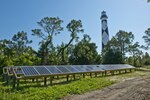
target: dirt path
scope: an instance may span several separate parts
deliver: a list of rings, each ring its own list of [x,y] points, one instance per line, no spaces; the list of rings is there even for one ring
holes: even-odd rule
[[[87,93],[80,95],[75,95],[66,97],[62,100],[150,100],[150,76],[142,76],[144,77],[139,77],[131,79],[126,80],[121,82],[105,88],[101,90],[98,90]]]

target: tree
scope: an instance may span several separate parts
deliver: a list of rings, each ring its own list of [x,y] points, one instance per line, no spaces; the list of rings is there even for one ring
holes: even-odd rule
[[[19,32],[12,37],[12,46],[11,51],[12,49],[13,53],[11,56],[13,56],[12,61],[13,59],[13,65],[17,66],[20,65],[35,65],[39,64],[40,59],[37,57],[35,51],[28,45],[32,43],[32,41],[28,39],[28,36],[26,32],[22,31],[20,32]]]
[[[102,53],[102,63],[105,64],[122,64],[123,63],[122,54],[120,50],[119,44],[116,38],[114,37],[112,37],[112,38],[107,44],[104,49]]]
[[[103,61],[103,63],[125,63],[125,56],[129,49],[129,45],[132,44],[133,38],[134,40],[134,36],[131,32],[127,32],[120,30],[119,29],[119,33],[118,31],[114,37],[112,37],[112,38],[105,47],[102,53]],[[108,59],[110,60],[107,60]]]
[[[143,38],[146,44],[147,45],[142,47],[145,47],[145,49],[149,49],[150,47],[150,28],[149,28],[145,31],[145,35],[141,38]]]
[[[141,64],[138,65],[137,62],[138,61],[141,59],[142,51],[140,50],[140,46],[138,42],[134,43],[133,45],[129,45],[129,52],[132,56],[133,60],[133,64],[134,66],[141,66],[143,64],[139,62]]]
[[[146,65],[150,65],[150,55],[146,52],[144,56],[143,54],[143,64]]]
[[[61,30],[62,32],[63,28],[61,25],[63,21],[59,18],[57,17],[58,18],[52,17],[46,17],[42,19],[40,20],[42,21],[36,23],[43,29],[36,29],[32,30],[33,34],[32,35],[40,37],[42,39],[41,46],[43,50],[41,52],[42,57],[41,60],[42,58],[41,62],[42,60],[41,64],[49,64],[49,54],[50,56],[49,52],[52,51],[53,51],[54,47],[53,44],[52,40],[53,42],[53,36],[59,34]]]
[[[95,43],[91,43],[91,41],[90,43],[91,39],[88,35],[84,35],[84,38],[77,44],[76,44],[72,54],[69,59],[72,65],[73,64],[83,65],[88,64],[100,64],[101,62],[101,58],[99,54],[98,56],[97,50],[96,52],[97,47]]]
[[[28,49],[31,48],[27,45],[32,43],[32,40],[28,40],[27,33],[23,31],[20,31],[22,32],[18,32],[17,34],[14,34],[13,38],[12,36],[13,49],[16,49],[14,50],[16,53],[17,57],[21,56],[23,53],[24,52],[28,52]]]
[[[0,40],[0,66],[2,67],[6,66],[10,66],[14,65],[12,56],[14,55],[14,51],[12,50],[13,44],[11,40],[3,39],[5,40]]]
[[[77,33],[83,32],[85,30],[82,29],[82,25],[81,20],[73,20],[75,19],[71,20],[71,22],[66,26],[68,27],[66,27],[71,34],[70,33],[71,39],[70,40],[66,45],[62,46],[62,47],[59,51],[57,55],[58,56],[61,52],[62,56],[62,63],[63,61],[65,65],[64,54],[66,53],[64,53],[66,48],[68,48],[75,39],[77,41],[79,37],[78,38]]]
[[[134,36],[130,31],[129,33],[121,30],[116,34],[115,38],[117,39],[117,40],[119,44],[119,48],[122,54],[122,55],[126,55],[125,54],[128,50],[129,45],[133,42]]]
[[[123,63],[125,59],[125,55],[128,51],[129,45],[133,42],[134,36],[132,33],[133,32],[127,32],[120,30],[115,36],[114,38],[116,39],[116,42],[115,42],[118,47],[119,51],[120,50],[122,57]]]

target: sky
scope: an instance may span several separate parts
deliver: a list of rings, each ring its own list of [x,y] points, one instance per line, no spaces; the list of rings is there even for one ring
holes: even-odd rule
[[[67,43],[70,39],[70,35],[66,28],[65,28],[68,23],[73,19],[80,20],[78,19],[82,20],[83,27],[84,29],[84,34],[86,34],[90,35],[91,39],[92,42],[96,43],[98,52],[100,53],[101,51],[101,22],[100,18],[102,10],[106,11],[106,13],[108,17],[108,26],[110,38],[116,34],[119,30],[122,30],[133,33],[135,37],[135,41],[133,42],[138,42],[142,45],[146,44],[142,38],[143,35],[145,30],[150,27],[150,3],[147,3],[146,0],[0,0],[0,40],[3,39],[11,39],[13,35],[20,31],[24,31],[27,32],[30,40],[32,39],[33,41],[34,42],[30,45],[36,50],[38,50],[39,46],[38,44],[41,40],[37,37],[31,35],[32,33],[32,29],[40,28],[37,24],[42,18],[47,17],[58,17],[64,21],[65,22],[61,25],[64,27],[64,31],[60,34],[54,37],[54,41],[53,41],[55,45],[60,45],[62,42]],[[82,38],[83,34],[83,33],[79,33],[80,39]]]

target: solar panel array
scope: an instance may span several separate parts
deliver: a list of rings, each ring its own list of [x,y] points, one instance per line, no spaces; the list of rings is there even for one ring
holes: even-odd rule
[[[118,64],[116,65],[70,65],[64,66],[66,65],[56,66],[18,66],[13,68],[15,68],[18,70],[15,70],[16,75],[17,74],[21,74],[25,76],[25,77],[32,76],[37,76],[52,75],[71,74],[81,73],[96,72],[101,72],[110,70],[114,70],[129,69],[136,68],[130,65],[124,64]]]

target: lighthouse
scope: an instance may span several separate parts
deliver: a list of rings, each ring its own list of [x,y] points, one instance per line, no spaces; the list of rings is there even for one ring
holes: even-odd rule
[[[108,43],[109,39],[109,35],[107,21],[108,18],[105,11],[102,11],[101,14],[101,18],[100,16],[102,28],[102,51],[103,51],[106,44]]]

